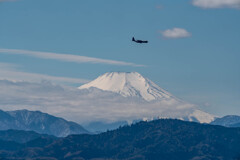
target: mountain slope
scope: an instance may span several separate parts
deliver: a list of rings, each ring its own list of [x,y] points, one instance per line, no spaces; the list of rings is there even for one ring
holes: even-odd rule
[[[41,137],[44,138],[54,138],[54,136],[52,136],[44,134],[39,134],[33,131],[14,130],[3,130],[5,131],[0,131],[0,140],[5,141],[13,141],[19,143],[25,143]]]
[[[76,134],[89,133],[83,127],[78,124],[73,122],[67,121],[61,118],[55,117],[51,115],[37,111],[19,110],[15,110],[17,111],[6,111],[8,112],[0,111],[0,115],[5,115],[0,117],[0,130],[14,129],[21,130],[30,131],[34,131],[38,133],[45,134],[53,135],[58,137],[62,137],[66,136],[70,134]]]
[[[116,130],[96,135],[72,135],[65,138],[59,139],[50,144],[48,143],[45,147],[33,148],[23,148],[20,150],[13,153],[6,153],[0,157],[23,158],[39,158],[43,157],[47,158],[66,159],[115,159],[154,160],[170,160],[189,159],[193,160],[218,159],[222,159],[226,160],[235,159],[240,156],[240,128],[227,128],[220,126],[208,125],[177,120],[165,119],[148,122],[142,122],[129,126],[122,127]]]
[[[146,78],[143,77],[143,76],[136,72],[111,72],[103,74],[96,79],[90,82],[79,87],[79,89],[87,89],[93,87],[95,87],[106,91],[110,91],[118,93],[125,97],[139,97],[144,99],[148,101],[160,99],[167,99],[174,98],[171,94],[161,88],[150,80]]]
[[[82,126],[88,130],[88,131],[98,133],[104,132],[108,130],[113,130],[119,128],[120,126],[124,126],[129,124],[128,123],[127,121],[119,121],[110,123],[98,122],[92,122],[88,124]]]
[[[226,115],[228,116],[223,116],[225,117],[215,119],[212,123],[211,121],[211,124],[216,125],[221,125],[227,127],[240,127],[240,116],[234,115]]]

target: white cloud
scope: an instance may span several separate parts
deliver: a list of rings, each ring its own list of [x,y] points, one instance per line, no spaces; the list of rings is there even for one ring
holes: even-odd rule
[[[196,110],[195,106],[191,104],[173,99],[168,99],[160,101],[148,102],[135,98],[127,98],[115,93],[104,91],[98,89],[92,88],[89,90],[80,90],[76,88],[59,85],[55,85],[49,82],[44,81],[40,83],[24,82],[13,82],[5,80],[0,80],[0,110],[15,110],[19,109],[38,110],[73,121],[80,123],[85,123],[95,121],[100,121],[111,122],[124,120],[130,122],[133,120],[145,118],[151,119],[152,117],[185,118],[194,113]],[[206,118],[203,122],[207,122]]]
[[[132,63],[127,62],[119,61],[104,59],[96,58],[92,57],[82,56],[70,54],[62,54],[49,52],[45,52],[33,51],[26,50],[8,49],[0,49],[0,53],[7,54],[25,55],[39,58],[46,59],[50,59],[63,61],[67,62],[84,63],[96,63],[113,65],[128,66],[141,67],[145,65],[140,65]]]
[[[182,118],[187,116],[194,112],[196,109],[194,105],[183,102],[177,101],[173,99],[165,100],[158,102],[147,102],[140,99],[128,98],[123,97],[116,93],[108,92],[92,88],[91,90],[81,90],[71,87],[56,85],[49,82],[34,83],[26,82],[13,82],[5,80],[0,80],[0,109],[5,110],[15,110],[20,109],[37,110],[65,118],[65,119],[75,121],[79,123],[94,121],[105,121],[110,122],[124,120],[130,121],[143,118],[162,117]]]
[[[236,8],[240,9],[240,0],[193,0],[192,3],[195,6],[203,8]]]
[[[89,80],[77,78],[61,77],[52,76],[43,74],[31,73],[20,71],[16,69],[20,66],[18,66],[13,64],[5,63],[0,63],[0,80],[4,80],[19,81],[25,81],[38,82],[44,80],[45,80],[62,83],[77,83],[75,84],[83,83],[87,83],[88,81]]]
[[[168,29],[164,31],[161,31],[162,36],[166,38],[171,39],[184,38],[189,37],[191,36],[191,32],[190,34],[187,30],[180,28],[175,28],[171,29]]]

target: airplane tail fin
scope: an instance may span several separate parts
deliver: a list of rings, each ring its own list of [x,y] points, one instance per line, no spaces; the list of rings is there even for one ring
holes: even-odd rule
[[[135,39],[136,38],[132,37],[132,41],[135,41]]]

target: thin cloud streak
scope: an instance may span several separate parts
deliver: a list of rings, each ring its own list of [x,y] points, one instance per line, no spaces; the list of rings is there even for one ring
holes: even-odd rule
[[[31,51],[27,50],[9,49],[0,49],[0,53],[6,54],[25,55],[39,58],[46,59],[50,59],[63,61],[67,62],[84,63],[103,64],[115,65],[126,66],[140,67],[144,67],[144,65],[140,65],[132,63],[127,62],[119,61],[104,59],[97,58],[91,57],[83,56],[68,54],[63,54],[48,52]]]

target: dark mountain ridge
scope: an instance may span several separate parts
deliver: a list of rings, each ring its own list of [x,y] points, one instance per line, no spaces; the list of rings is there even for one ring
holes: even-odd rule
[[[14,130],[11,129],[9,130],[0,131],[0,140],[5,141],[13,141],[19,143],[25,143],[41,137],[44,138],[56,138],[56,137],[45,134],[39,134],[33,131]]]
[[[228,128],[220,126],[209,125],[170,119],[162,119],[149,122],[141,122],[128,126],[121,127],[116,130],[110,131],[96,135],[71,135],[65,138],[61,138],[53,141],[45,141],[41,144],[42,138],[35,140],[34,147],[30,147],[32,142],[33,141],[28,142],[26,146],[14,152],[0,152],[0,157],[13,158],[42,158],[44,157],[49,159],[53,158],[58,159],[114,159],[159,160],[177,160],[181,159],[204,160],[224,159],[222,160],[238,159],[240,155],[240,128]]]

